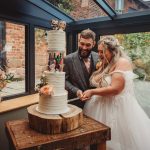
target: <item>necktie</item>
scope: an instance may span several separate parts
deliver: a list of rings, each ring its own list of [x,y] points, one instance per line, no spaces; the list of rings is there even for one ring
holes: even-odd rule
[[[84,61],[87,71],[90,72],[90,60],[91,62],[90,58],[86,58],[85,60],[84,58]]]

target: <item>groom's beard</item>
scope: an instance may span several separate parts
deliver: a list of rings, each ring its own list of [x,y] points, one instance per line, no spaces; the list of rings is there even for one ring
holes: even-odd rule
[[[90,56],[92,49],[90,50],[84,50],[81,48],[79,48],[78,52],[80,57],[84,59],[84,58],[88,58]]]

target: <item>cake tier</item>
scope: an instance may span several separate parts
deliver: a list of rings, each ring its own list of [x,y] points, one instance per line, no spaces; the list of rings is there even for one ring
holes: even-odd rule
[[[48,32],[48,36],[47,41],[48,39],[48,52],[55,51],[65,51],[66,49],[66,39],[65,32],[60,30],[52,30]]]
[[[67,105],[67,91],[66,91],[62,94],[58,94],[53,96],[45,95],[40,95],[39,98],[39,103],[37,109],[38,112],[46,114],[58,114],[65,113],[69,111],[69,109]]]
[[[53,86],[54,95],[60,93],[58,94],[63,94],[65,90],[64,91],[65,87],[65,72],[59,72],[55,71],[57,72],[44,71],[44,75],[45,74],[48,85]]]

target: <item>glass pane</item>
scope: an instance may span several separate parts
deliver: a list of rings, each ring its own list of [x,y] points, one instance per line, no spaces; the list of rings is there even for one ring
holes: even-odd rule
[[[94,18],[102,16],[107,16],[107,14],[92,0],[76,0],[70,1],[68,0],[64,1],[46,0],[48,1],[57,7],[62,10],[76,20],[78,20]],[[138,1],[132,0],[105,0],[110,6],[112,8],[119,14],[128,13],[132,13],[137,11],[141,11],[148,10],[150,9],[150,0],[136,0]]]
[[[127,13],[132,13],[138,11],[142,11],[150,9],[150,0],[142,0],[138,1],[130,0],[106,0],[109,5],[118,13],[120,14]]]
[[[15,24],[13,23],[0,21],[0,60],[1,74],[0,85],[1,95],[4,96],[8,96],[25,92],[25,26],[23,25]]]
[[[100,7],[92,0],[77,0],[69,1],[71,0],[65,1],[61,1],[57,2],[54,0],[46,0],[53,4],[60,9],[69,15],[76,20],[81,20],[87,18],[85,19],[94,18],[100,16],[106,16],[106,15]]]
[[[142,32],[144,33],[140,33],[122,34],[117,34],[115,35],[118,39],[121,44],[124,48],[124,50],[130,57],[132,61],[134,69],[133,70],[137,77],[134,81],[135,85],[135,94],[137,99],[139,103],[143,108],[150,118],[150,99],[149,101],[150,93],[150,32]]]
[[[46,37],[46,30],[38,28],[35,28],[35,79],[36,83],[35,85],[40,82],[40,80],[39,82],[41,76],[44,71],[48,69],[48,58],[49,58],[47,50],[48,48]]]

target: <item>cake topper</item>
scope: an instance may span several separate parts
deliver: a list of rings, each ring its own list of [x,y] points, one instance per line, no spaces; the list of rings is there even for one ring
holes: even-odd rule
[[[66,22],[61,20],[59,21],[55,19],[52,19],[50,22],[53,30],[60,30],[64,31],[66,27]]]
[[[51,22],[50,22],[53,30],[58,30],[59,21],[55,19],[52,19]]]
[[[61,31],[65,30],[66,26],[66,22],[64,21],[59,21],[59,30],[63,30]]]

